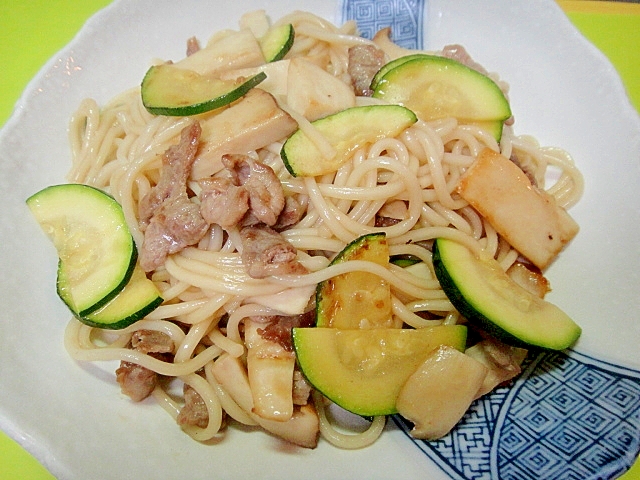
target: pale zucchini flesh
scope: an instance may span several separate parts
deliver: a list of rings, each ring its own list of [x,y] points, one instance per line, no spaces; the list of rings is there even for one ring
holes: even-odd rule
[[[413,110],[420,119],[427,121],[451,117],[455,118],[462,124],[470,123],[484,126],[498,141],[501,135],[503,122],[511,116],[509,102],[497,84],[487,76],[462,64],[455,60],[439,56],[423,54],[417,54],[397,59],[381,69],[381,76],[375,80],[373,96],[391,103],[403,105]]]
[[[355,271],[333,277],[318,284],[316,292],[316,326],[321,327],[346,328],[376,328],[393,326],[390,285],[384,279],[364,271]],[[384,232],[363,235],[351,242],[335,257],[331,263],[333,265],[351,260],[366,260],[387,267],[389,263],[389,247]]]
[[[291,48],[294,42],[295,36],[293,25],[289,24],[284,24],[272,28],[268,30],[264,37],[259,40],[259,43],[266,61],[267,62],[274,62],[282,59]]]
[[[82,316],[76,316],[80,321],[88,325],[104,329],[122,329],[143,318],[158,307],[164,301],[158,289],[152,281],[146,277],[145,273],[140,267],[136,267],[129,282],[113,299],[98,310]]]
[[[129,281],[137,260],[137,249],[127,226],[121,206],[109,195],[96,188],[79,184],[63,184],[45,188],[28,198],[26,203],[42,228],[52,241],[58,253],[59,259],[57,286],[58,294],[74,313],[82,316],[97,310],[116,296]]]
[[[391,61],[382,66],[374,76],[371,82],[370,87],[371,90],[375,90],[377,87],[380,80],[390,71],[394,68],[406,62],[419,58],[424,54],[414,54],[402,56]]]
[[[170,64],[164,64],[151,67],[146,73],[141,85],[141,95],[143,104],[149,112],[156,115],[177,116],[186,116],[195,115],[226,106],[243,96],[267,77],[263,71],[247,79],[231,80],[225,80],[200,74],[194,71],[180,68]]]
[[[516,283],[503,271],[497,261],[490,257],[480,258],[463,245],[451,240],[439,238],[434,243],[433,261],[436,275],[451,302],[462,315],[485,330],[506,343],[523,348],[538,347],[543,349],[562,350],[572,346],[581,334],[581,328],[563,311],[553,304],[532,294]]]
[[[326,157],[312,140],[300,129],[293,133],[281,148],[281,156],[288,171],[294,176],[316,176],[336,171],[339,167],[349,159],[349,155],[357,149],[373,143],[383,138],[396,136],[416,122],[417,118],[413,111],[399,105],[372,105],[353,107],[317,120],[311,123],[318,133],[327,141],[336,152],[333,157]]]
[[[396,400],[401,388],[409,377],[433,350],[442,345],[448,345],[463,352],[466,341],[467,328],[461,325],[428,327],[417,329],[381,328],[375,329],[293,328],[293,342],[300,367],[307,380],[320,392],[335,403],[350,412],[364,416],[387,415],[397,413]]]

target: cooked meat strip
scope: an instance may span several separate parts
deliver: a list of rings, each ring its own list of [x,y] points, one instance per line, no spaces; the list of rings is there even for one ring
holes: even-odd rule
[[[144,367],[131,362],[121,361],[119,368],[116,371],[116,378],[121,387],[121,391],[135,401],[140,401],[149,396],[157,384],[159,377],[157,373]],[[130,344],[131,348],[137,351],[159,358],[163,358],[163,355],[173,353],[173,341],[169,336],[162,332],[152,330],[142,329],[133,333]]]
[[[185,383],[183,389],[185,404],[178,414],[177,421],[178,425],[184,425],[197,426],[201,428],[206,428],[209,421],[209,415],[206,405],[204,401],[194,388]]]
[[[292,336],[292,328],[305,327],[310,327],[314,325],[315,318],[315,314],[313,310],[300,315],[290,315],[292,316],[283,315],[254,317],[250,317],[255,321],[265,324],[264,328],[259,328],[257,331],[260,336],[267,340],[279,343],[286,351],[293,352]]]
[[[456,44],[452,44],[444,46],[444,47],[441,53],[442,56],[455,60],[464,65],[483,74],[484,75],[488,75],[489,72],[480,64],[474,61],[470,55],[462,45]]]
[[[372,45],[357,45],[349,48],[348,53],[348,74],[350,75],[354,92],[358,96],[371,96],[373,92],[370,88],[371,82],[374,76],[385,63],[386,59],[384,51]]]
[[[235,185],[231,179],[226,177],[212,177],[212,178],[200,181],[199,183],[202,188],[200,195],[201,204],[200,207],[200,212],[202,216],[207,222],[217,224],[224,228],[229,228],[238,224],[249,210],[249,194],[245,187]]]
[[[143,400],[151,394],[157,384],[158,376],[155,372],[144,367],[131,362],[121,361],[120,366],[116,371],[116,378],[121,387],[121,391],[128,396],[134,401],[138,402]]]
[[[173,341],[166,333],[154,330],[143,329],[135,331],[132,335],[131,342],[132,348],[143,353],[171,353],[173,350]]]
[[[270,167],[245,155],[225,155],[222,159],[223,164],[234,176],[237,180],[237,184],[245,187],[249,194],[249,202],[251,214],[260,222],[270,226],[275,224],[285,204],[284,195],[281,182]]]
[[[243,251],[241,257],[246,271],[252,278],[264,278],[271,275],[292,274],[306,273],[306,269],[298,262],[296,249],[284,239],[281,234],[265,225],[245,226],[240,231]]]
[[[190,37],[187,41],[186,55],[189,56],[199,51],[200,50],[200,46],[199,42],[195,36],[194,37]]]
[[[197,151],[201,128],[197,121],[183,129],[179,143],[171,147],[164,153],[161,176],[157,184],[142,199],[139,206],[140,225],[145,235],[143,245],[140,252],[140,265],[146,271],[150,271],[161,265],[169,254],[177,253],[187,246],[195,244],[204,236],[210,225],[200,216],[200,208],[188,198],[186,185]]]
[[[144,242],[140,254],[140,264],[143,269],[148,272],[162,265],[168,255],[176,253],[188,246],[196,244],[207,232],[209,225],[201,216],[199,206],[188,199],[186,193],[168,202],[163,204],[152,218],[150,223],[145,232]]]
[[[298,223],[302,218],[306,210],[305,206],[293,196],[286,196],[284,207],[280,214],[276,223],[273,227],[276,231],[281,231]]]
[[[247,156],[236,154],[222,156],[222,163],[226,168],[213,178],[200,181],[202,189],[200,196],[201,204],[200,211],[202,216],[210,223],[216,223],[224,228],[228,228],[238,224],[245,225],[253,225],[261,223],[272,226],[276,224],[285,204],[285,199],[282,186],[274,171],[270,167]]]
[[[397,224],[401,222],[403,220],[396,218],[388,217],[384,216],[376,215],[375,220],[375,227],[389,227]]]
[[[162,168],[159,181],[140,201],[138,213],[141,227],[146,226],[155,212],[163,202],[173,197],[179,196],[186,188],[186,183],[197,151],[201,129],[199,122],[195,122],[191,125],[183,129],[179,143],[170,147],[163,155],[162,162]]]

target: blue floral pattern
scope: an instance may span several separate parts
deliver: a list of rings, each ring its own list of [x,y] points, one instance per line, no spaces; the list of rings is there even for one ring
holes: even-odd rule
[[[601,361],[575,351],[531,354],[521,375],[513,385],[497,389],[474,403],[461,422],[449,435],[435,442],[416,440],[408,435],[411,425],[397,415],[393,420],[422,451],[453,479],[483,480],[487,479],[520,480],[541,478],[575,480],[616,478],[630,467],[640,452],[640,372]],[[362,35],[370,39],[380,28],[391,27],[393,41],[406,48],[423,49],[426,20],[426,0],[343,0],[341,5],[342,21],[355,20]]]
[[[441,440],[430,442],[412,439],[420,449],[454,479],[527,479],[531,478],[578,479],[615,478],[628,469],[640,451],[640,372],[609,364],[574,351],[564,353],[543,353],[528,359],[523,373],[513,385],[498,389],[475,402],[455,430]],[[411,425],[399,417],[393,417],[396,424],[408,434]]]
[[[356,20],[360,33],[363,37],[371,39],[376,32],[382,28],[391,27],[393,41],[402,47],[414,49],[423,49],[424,30],[425,20],[425,0],[346,0],[341,4],[342,20]]]

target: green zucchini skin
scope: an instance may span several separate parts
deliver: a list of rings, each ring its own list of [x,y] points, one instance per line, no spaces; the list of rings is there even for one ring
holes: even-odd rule
[[[153,311],[162,304],[164,298],[157,296],[149,303],[145,305],[139,310],[132,313],[119,316],[107,320],[94,315],[80,316],[76,315],[76,318],[83,323],[89,326],[106,330],[117,330],[125,328],[129,326],[137,321],[142,319]]]
[[[447,345],[460,351],[464,351],[467,335],[467,327],[463,325],[441,325],[416,329],[386,328],[358,329],[321,328],[292,328],[292,340],[300,368],[307,381],[326,397],[349,412],[365,417],[395,414],[397,410],[395,404],[399,391],[409,377],[433,350],[442,345]],[[366,361],[368,357],[377,358],[374,362]]]
[[[374,98],[379,98],[391,103],[403,105],[412,110],[423,120],[427,121],[450,117],[457,118],[461,123],[477,125],[489,133],[499,142],[501,138],[504,121],[512,115],[509,102],[497,84],[489,77],[453,59],[441,56],[419,53],[398,58],[384,65],[373,78],[371,86]]]
[[[266,73],[260,72],[237,86],[231,82],[221,82],[213,83],[207,87],[209,79],[196,73],[168,65],[150,66],[143,79],[141,85],[141,96],[143,104],[148,112],[155,115],[174,116],[190,116],[199,114],[223,107],[237,100],[266,79]],[[193,85],[197,85],[200,92],[196,95],[190,90]],[[208,96],[203,97],[203,90],[208,90]]]
[[[260,41],[261,48],[265,59],[268,63],[280,60],[286,55],[293,45],[295,37],[295,31],[292,24],[285,24],[271,29]]]
[[[420,58],[425,55],[418,53],[414,54],[403,56],[389,62],[381,67],[379,71],[375,74],[371,82],[370,87],[371,90],[375,91],[378,86],[379,81],[390,71],[394,68],[406,62]]]
[[[313,121],[314,126],[337,151],[336,157],[329,159],[325,158],[311,139],[307,137],[303,130],[298,129],[286,140],[281,149],[281,157],[287,170],[295,177],[316,176],[334,172],[348,160],[350,154],[358,148],[365,146],[385,137],[394,137],[419,120],[414,112],[400,105],[376,105],[355,106]]]
[[[59,253],[56,287],[57,293],[70,310],[76,314],[83,316],[97,310],[112,300],[125,286],[131,278],[136,263],[138,252],[133,238],[128,229],[122,208],[112,196],[97,188],[81,184],[60,184],[47,187],[29,197],[25,202],[38,222],[54,243],[57,248],[68,252],[63,255]],[[83,280],[71,281],[86,269]],[[91,269],[87,268],[86,262],[93,262]]]
[[[384,249],[388,250],[386,235],[384,232],[375,232],[373,233],[365,234],[353,240],[344,247],[334,258],[330,263],[330,266],[354,259],[362,259],[368,257],[367,252],[373,252],[374,255]],[[336,290],[336,278],[330,278],[319,283],[316,288],[316,327],[327,327],[332,326],[332,313],[339,296]]]
[[[469,294],[477,284],[483,283],[485,279],[479,279],[472,265],[465,269],[464,278],[459,271],[452,274],[442,250],[448,248],[450,244],[460,245],[450,240],[436,239],[433,250],[433,263],[436,276],[450,301],[462,316],[505,343],[517,347],[530,349],[535,348],[545,350],[563,350],[572,346],[581,334],[581,328],[559,308],[530,294],[516,284],[505,273],[502,279],[504,289],[518,289],[518,295],[528,297],[541,306],[533,311],[515,315],[511,313],[517,310],[515,303],[509,302],[510,296],[505,294],[500,300],[471,298],[474,294]],[[523,326],[523,321],[535,327],[528,331]],[[469,252],[473,262],[481,262]],[[466,288],[467,294],[461,291]]]
[[[121,205],[109,194],[97,188],[82,184],[61,184],[44,188],[27,199],[27,205],[40,225],[53,242],[58,252],[56,290],[59,297],[79,321],[91,326],[105,329],[121,329],[142,318],[160,305],[163,300],[156,286],[137,265],[138,251],[134,240],[128,228]]]

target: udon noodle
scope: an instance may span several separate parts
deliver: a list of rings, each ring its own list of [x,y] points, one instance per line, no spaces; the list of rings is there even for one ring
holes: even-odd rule
[[[393,264],[387,268],[359,260],[329,266],[330,259],[348,243],[365,232],[385,231],[392,255],[411,255],[431,265],[431,252],[420,244],[441,237],[457,240],[475,251],[488,250],[506,271],[520,255],[477,212],[455,193],[456,182],[485,146],[514,158],[566,209],[576,203],[582,194],[582,177],[568,154],[561,149],[542,147],[531,137],[514,135],[512,126],[505,126],[500,144],[488,133],[475,126],[458,124],[454,118],[429,122],[419,121],[395,138],[386,138],[359,150],[335,173],[317,177],[293,178],[286,169],[280,156],[282,140],[246,154],[272,168],[282,183],[285,195],[297,197],[306,209],[300,221],[281,233],[298,251],[298,259],[309,273],[251,278],[243,269],[237,230],[213,226],[198,244],[171,256],[149,275],[162,293],[164,303],[144,319],[123,330],[106,333],[71,319],[66,332],[65,345],[72,358],[82,361],[124,361],[134,363],[191,386],[203,400],[208,413],[207,427],[183,426],[185,432],[203,442],[218,435],[225,424],[225,415],[247,426],[260,424],[255,414],[240,407],[213,377],[212,364],[223,355],[241,358],[246,354],[242,325],[246,318],[282,314],[254,299],[291,289],[314,288],[320,281],[358,269],[381,277],[391,285],[393,314],[407,329],[462,321],[435,278],[421,280]],[[70,122],[69,133],[73,162],[67,180],[96,186],[110,193],[121,204],[136,244],[141,248],[144,237],[138,222],[138,202],[159,181],[162,154],[179,140],[180,132],[194,120],[187,117],[152,116],[141,104],[139,87],[122,93],[102,107],[90,98],[82,102]],[[297,36],[287,59],[304,55],[347,84],[348,47],[370,42],[358,36],[353,22],[337,27],[311,14],[297,12],[280,19],[278,23],[292,23]],[[385,418],[377,418],[363,431],[345,433],[333,427],[327,401],[315,392],[312,398],[319,412],[321,437],[342,448],[358,448],[372,443],[381,433]],[[175,346],[173,361],[165,361],[127,347],[133,332],[142,329],[161,331],[170,337]],[[156,387],[152,395],[171,416],[177,419],[182,404],[167,382]],[[404,207],[400,221],[390,226],[375,227],[375,216],[401,203]],[[278,98],[280,105],[308,130],[309,122]],[[369,98],[358,98],[360,105],[374,102]],[[216,112],[198,115],[200,122]],[[199,188],[196,183],[188,185],[194,192]]]

